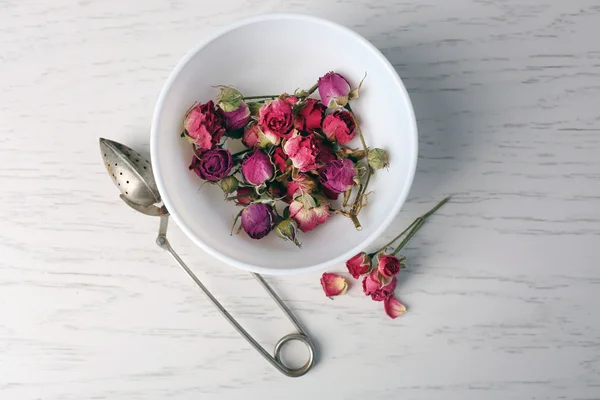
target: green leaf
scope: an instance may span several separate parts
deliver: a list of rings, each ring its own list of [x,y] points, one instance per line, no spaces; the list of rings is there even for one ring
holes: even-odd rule
[[[258,114],[260,109],[263,104],[264,103],[256,102],[248,102],[246,103],[249,108],[251,115],[254,116]]]
[[[289,206],[285,208],[283,212],[283,217],[284,219],[288,219],[290,216]]]

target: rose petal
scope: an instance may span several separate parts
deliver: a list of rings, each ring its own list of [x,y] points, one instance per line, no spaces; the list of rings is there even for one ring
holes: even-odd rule
[[[384,300],[384,308],[386,313],[390,318],[394,319],[406,312],[406,307],[398,300],[394,296],[390,296]]]
[[[324,292],[326,296],[331,297],[340,295],[346,292],[348,286],[345,278],[337,274],[329,273],[323,273],[322,277],[320,281]]]

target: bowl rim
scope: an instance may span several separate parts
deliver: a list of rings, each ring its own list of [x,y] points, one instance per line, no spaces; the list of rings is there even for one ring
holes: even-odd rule
[[[413,106],[408,93],[400,77],[390,62],[373,44],[356,32],[349,28],[327,19],[298,13],[268,13],[239,20],[221,27],[185,54],[174,67],[163,86],[157,99],[152,118],[150,144],[151,162],[157,186],[163,202],[176,224],[195,244],[211,255],[223,262],[246,271],[269,275],[290,275],[324,270],[338,263],[344,262],[351,257],[362,251],[373,243],[394,220],[405,202],[414,179],[418,156],[418,133],[416,119]],[[158,163],[157,128],[166,95],[180,72],[195,55],[211,42],[232,31],[247,25],[273,20],[291,19],[320,24],[339,31],[362,44],[381,62],[390,73],[406,104],[413,133],[413,148],[409,150],[412,157],[408,176],[398,197],[388,215],[374,231],[356,246],[350,250],[324,262],[299,268],[279,269],[266,268],[259,265],[250,264],[222,253],[208,245],[190,229],[184,220],[173,206],[168,195]]]

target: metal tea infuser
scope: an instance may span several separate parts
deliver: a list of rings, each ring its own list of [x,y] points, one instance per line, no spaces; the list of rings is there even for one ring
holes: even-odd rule
[[[138,153],[125,145],[109,140],[100,138],[99,142],[105,165],[114,182],[121,191],[120,198],[132,208],[147,215],[160,217],[159,232],[156,241],[157,245],[168,252],[204,293],[217,309],[242,336],[269,362],[283,374],[290,377],[299,377],[307,373],[314,364],[314,346],[312,341],[305,332],[297,319],[260,274],[251,273],[258,281],[297,329],[297,333],[288,334],[280,339],[275,346],[273,356],[264,349],[232,316],[209,291],[172,248],[166,236],[169,212],[164,205],[158,206],[161,202],[161,197],[155,181],[150,163]],[[305,344],[308,349],[309,355],[308,361],[301,368],[293,369],[286,366],[281,361],[282,345],[295,339]]]

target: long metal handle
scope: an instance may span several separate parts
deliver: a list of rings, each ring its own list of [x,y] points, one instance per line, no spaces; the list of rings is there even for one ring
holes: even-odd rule
[[[168,215],[163,215],[161,218],[159,234],[156,241],[159,247],[167,251],[175,260],[178,264],[198,286],[219,311],[240,334],[244,338],[269,362],[282,373],[289,377],[299,377],[307,373],[312,367],[314,363],[314,345],[302,328],[299,322],[282,300],[259,274],[251,273],[269,294],[276,303],[282,310],[298,331],[297,333],[288,334],[280,339],[277,343],[274,350],[274,356],[272,356],[250,335],[220,303],[189,268],[172,248],[166,236],[166,232]],[[281,352],[284,344],[293,340],[297,340],[305,344],[308,349],[309,355],[308,361],[301,367],[296,369],[289,368],[282,363],[281,358]]]

